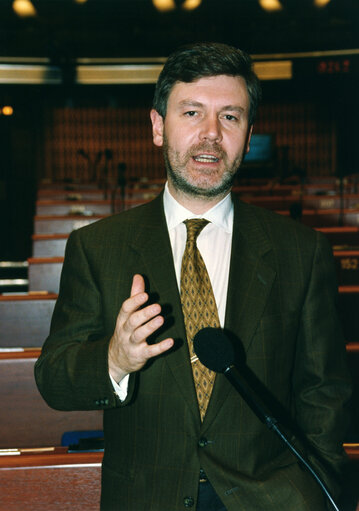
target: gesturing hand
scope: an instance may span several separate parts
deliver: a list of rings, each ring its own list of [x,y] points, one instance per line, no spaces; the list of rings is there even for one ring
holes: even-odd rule
[[[108,357],[110,375],[118,382],[127,374],[140,370],[150,358],[157,356],[170,349],[174,343],[173,339],[169,338],[153,345],[147,344],[147,338],[163,325],[165,319],[160,315],[161,307],[159,304],[152,304],[145,307],[141,308],[148,300],[148,296],[145,292],[145,283],[142,275],[134,275],[131,290],[130,298],[124,301],[118,314],[114,333],[110,341]]]

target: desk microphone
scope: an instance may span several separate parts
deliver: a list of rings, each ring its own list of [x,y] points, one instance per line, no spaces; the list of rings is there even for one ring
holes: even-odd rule
[[[215,372],[224,374],[259,419],[262,422],[270,429],[277,434],[284,443],[311,474],[317,482],[335,510],[339,510],[324,483],[316,473],[309,463],[301,455],[281,431],[278,425],[278,421],[268,410],[262,401],[259,397],[241,375],[235,364],[235,352],[231,341],[222,329],[207,327],[198,332],[195,336],[193,342],[195,352],[201,363],[209,369]]]

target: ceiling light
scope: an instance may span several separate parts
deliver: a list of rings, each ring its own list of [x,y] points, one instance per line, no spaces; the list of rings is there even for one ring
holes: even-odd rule
[[[182,8],[186,10],[193,10],[200,6],[200,5],[202,2],[202,0],[185,0],[183,4],[182,3]]]
[[[13,113],[13,108],[10,106],[7,105],[3,107],[1,111],[3,115],[7,116],[11,116]]]
[[[176,5],[174,0],[152,0],[153,4],[159,11],[163,12],[170,11],[176,8]]]
[[[280,1],[278,0],[259,0],[259,3],[262,8],[267,11],[270,12],[278,11],[283,9],[283,7]]]
[[[36,9],[30,0],[14,0],[12,6],[12,7],[16,14],[20,17],[32,17],[37,15]]]
[[[314,5],[319,8],[325,7],[326,5],[330,3],[330,0],[314,0]]]
[[[76,2],[74,3],[83,4],[87,2],[87,0],[73,0]]]

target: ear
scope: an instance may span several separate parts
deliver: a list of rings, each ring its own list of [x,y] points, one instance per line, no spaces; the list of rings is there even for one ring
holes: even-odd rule
[[[152,121],[152,127],[153,141],[155,145],[161,147],[163,144],[163,134],[164,124],[163,117],[154,109],[152,109],[150,113],[151,123]]]
[[[253,130],[253,126],[252,124],[249,128],[247,136],[245,151],[245,153],[248,153],[250,149],[250,143],[251,137]]]

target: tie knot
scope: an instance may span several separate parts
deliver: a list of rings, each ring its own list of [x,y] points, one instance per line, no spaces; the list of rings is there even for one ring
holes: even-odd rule
[[[208,220],[201,218],[196,218],[198,219],[193,219],[185,220],[184,222],[186,226],[187,230],[187,241],[195,241],[202,230],[209,222]]]

